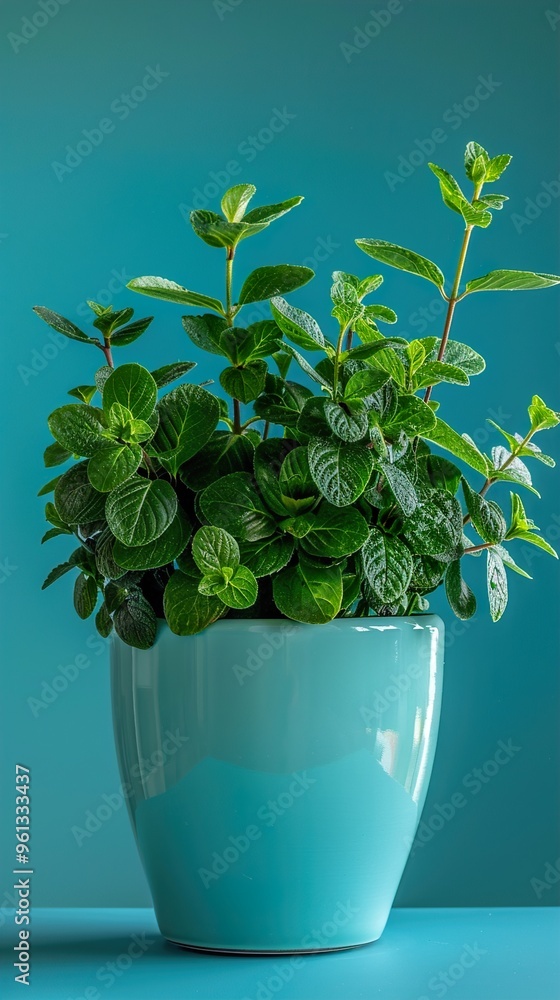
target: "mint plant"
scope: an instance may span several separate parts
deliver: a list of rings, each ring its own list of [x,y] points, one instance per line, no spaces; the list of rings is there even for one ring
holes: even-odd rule
[[[486,551],[490,616],[498,621],[507,604],[507,569],[528,577],[511,556],[510,543],[520,540],[557,555],[525,512],[518,488],[536,493],[526,460],[555,465],[533,440],[537,434],[560,423],[560,416],[535,395],[528,408],[528,425],[518,434],[494,425],[505,440],[488,455],[442,419],[433,392],[441,382],[464,387],[486,367],[483,358],[467,344],[449,339],[456,306],[475,292],[543,288],[560,283],[556,275],[501,269],[461,283],[473,231],[487,227],[507,196],[482,191],[500,178],[512,157],[490,156],[478,143],[467,144],[464,169],[473,189],[470,200],[450,173],[431,163],[445,205],[457,215],[464,231],[454,280],[448,285],[439,266],[417,253],[380,239],[357,239],[357,246],[372,259],[433,282],[448,305],[442,335],[408,340],[383,334],[379,326],[397,322],[396,313],[386,305],[369,303],[384,278],[333,272],[331,330],[326,335],[314,318],[282,297],[313,278],[310,268],[284,264],[259,267],[248,275],[235,293],[234,264],[240,242],[262,231],[301,202],[301,197],[248,211],[255,187],[240,183],[224,194],[221,213],[193,211],[191,228],[204,243],[225,253],[225,298],[194,292],[166,278],[146,276],[132,280],[130,290],[200,311],[182,316],[183,330],[195,347],[224,358],[220,396],[192,381],[194,361],[175,361],[151,372],[135,362],[114,366],[113,349],[128,346],[149,329],[153,317],[134,319],[131,307],[117,311],[90,301],[93,329],[88,334],[51,310],[35,306],[35,312],[59,333],[103,352],[103,362],[89,382],[69,390],[73,401],[55,409],[47,421],[54,440],[44,453],[46,467],[72,463],[39,492],[54,495],[45,508],[50,527],[42,541],[68,534],[78,543],[67,560],[51,571],[43,587],[75,570],[74,606],[81,619],[93,614],[101,636],[115,632],[133,647],[150,648],[161,618],[179,635],[195,634],[221,617],[282,618],[321,625],[337,617],[413,615],[428,610],[428,595],[443,585],[453,612],[463,620],[475,613],[475,598],[463,575],[463,566]],[[245,305],[269,300],[271,317],[244,327],[241,317]],[[512,486],[509,512],[487,494],[502,481]],[[180,384],[159,395],[172,381]]]

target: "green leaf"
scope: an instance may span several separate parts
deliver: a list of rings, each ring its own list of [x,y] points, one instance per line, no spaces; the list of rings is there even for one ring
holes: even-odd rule
[[[391,347],[407,347],[408,343],[405,339],[393,337],[382,338],[372,342],[361,344],[347,352],[342,352],[341,356],[341,360],[366,360],[379,352]]]
[[[148,649],[154,644],[157,632],[157,618],[153,609],[140,591],[134,591],[128,595],[126,599],[114,613],[113,621],[116,634],[128,645],[141,649]]]
[[[76,568],[74,563],[67,561],[53,568],[49,573],[42,585],[41,589],[44,590],[46,589],[68,572]]]
[[[255,577],[271,576],[287,565],[292,556],[294,548],[294,540],[287,535],[281,536],[277,535],[253,542],[242,542],[240,546],[241,563],[251,570]]]
[[[530,472],[526,465],[517,457],[512,459],[511,454],[507,449],[501,446],[497,446],[492,449],[492,467],[488,472],[488,476],[495,480],[511,482],[521,485],[528,489],[536,495],[540,496],[537,490],[533,488]],[[509,463],[507,469],[503,470],[501,468],[506,461]]]
[[[226,581],[221,574],[215,573],[208,576],[204,576],[199,585],[199,591],[206,595],[218,596],[228,607],[236,609],[245,609],[254,604],[258,595],[258,587],[256,579],[252,572],[245,566],[238,566],[233,572],[231,578]]]
[[[275,355],[281,343],[282,333],[274,320],[263,320],[250,325],[246,331],[247,336],[239,351],[240,361],[248,361]]]
[[[129,479],[136,471],[142,460],[142,449],[137,445],[122,445],[108,442],[98,449],[88,463],[88,477],[93,486],[100,492],[109,492]]]
[[[313,270],[304,266],[283,264],[281,265],[259,267],[249,274],[242,286],[239,298],[239,305],[264,300],[287,293],[301,287],[311,280],[314,276]]]
[[[473,593],[462,577],[461,570],[461,559],[455,559],[449,563],[445,576],[445,587],[446,593],[450,606],[457,617],[462,620],[468,620],[475,614],[476,608],[476,599]]]
[[[323,624],[332,620],[340,612],[343,591],[341,566],[328,567],[323,565],[319,567],[301,557],[298,564],[284,568],[273,579],[273,594],[275,603],[279,611],[290,619],[311,624]]]
[[[273,297],[270,302],[271,311],[277,324],[286,337],[305,350],[314,351],[327,349],[326,341],[317,323],[310,315],[294,306],[281,297]]]
[[[397,601],[406,591],[412,575],[413,561],[411,552],[407,547],[398,537],[385,534],[377,528],[372,528],[362,550],[362,558],[365,575],[372,590],[382,603],[390,604]]]
[[[332,384],[316,369],[312,368],[305,358],[294,348],[289,344],[284,344],[284,351],[290,354],[297,362],[300,367],[311,379],[329,390],[332,389]]]
[[[487,183],[497,181],[511,161],[512,156],[508,154],[501,154],[489,160],[485,175],[485,182]]]
[[[324,497],[335,506],[342,507],[353,503],[365,490],[373,469],[373,456],[371,450],[359,444],[350,444],[340,441],[330,441],[323,438],[314,438],[310,441],[308,453],[311,476]]]
[[[64,524],[71,525],[90,522],[95,520],[103,515],[105,500],[104,494],[97,491],[90,483],[87,470],[87,463],[83,462],[74,466],[64,473],[56,486],[54,497],[56,509]]]
[[[442,457],[437,455],[429,454],[426,458],[426,473],[431,484],[434,488],[446,490],[453,495],[455,495],[462,478],[460,469],[453,463]]]
[[[495,210],[501,210],[505,201],[509,200],[508,196],[497,194],[489,194],[481,196],[481,197],[476,204],[479,205],[481,204]]]
[[[352,284],[341,281],[335,281],[331,289],[331,298],[334,304],[332,315],[337,318],[342,328],[351,327],[364,315],[364,306],[359,302],[356,288]]]
[[[464,294],[483,291],[512,290],[525,290],[542,288],[552,286],[560,283],[560,277],[555,275],[525,271],[501,269],[492,271],[485,275],[467,282]]]
[[[446,346],[443,359],[445,363],[459,368],[468,375],[475,375],[480,373],[485,370],[486,365],[483,357],[467,345],[461,343],[456,341],[449,340]],[[438,338],[435,342],[432,352],[431,360],[435,360],[442,340]]]
[[[478,209],[471,204],[465,196],[457,182],[449,172],[430,162],[428,166],[439,180],[442,197],[445,205],[462,215],[467,225],[478,225],[484,227],[491,222],[491,214],[487,211]]]
[[[216,572],[221,574],[226,567],[233,571],[239,566],[240,560],[239,546],[235,538],[222,528],[211,526],[203,526],[196,532],[192,544],[192,553],[194,561],[203,575]]]
[[[149,371],[141,365],[134,363],[129,363],[116,368],[105,383],[103,391],[103,411],[108,415],[113,404],[118,403],[128,409],[136,419],[147,420],[153,412],[157,399],[157,386]]]
[[[190,219],[191,225],[196,235],[209,245],[214,247],[233,248],[242,240],[256,234],[266,228],[270,220],[259,223],[249,221],[250,212],[241,222],[231,223],[225,220],[217,214],[207,210],[199,210],[191,212]]]
[[[75,581],[73,599],[74,607],[78,615],[82,619],[86,619],[90,617],[96,606],[98,594],[97,585],[95,581],[91,576],[81,573]]]
[[[245,404],[257,398],[264,390],[267,371],[267,363],[263,360],[255,360],[243,366],[233,367],[227,367],[222,370],[219,379],[222,388],[233,398]]]
[[[444,382],[463,385],[468,385],[470,381],[468,376],[460,367],[439,361],[431,361],[422,365],[417,372],[414,379],[414,387],[417,389]]]
[[[43,456],[44,464],[46,468],[54,467],[64,463],[71,457],[71,452],[61,446],[58,442],[54,442],[45,449]]]
[[[41,544],[55,537],[62,535],[69,535],[73,533],[69,529],[58,527],[54,527],[46,531],[41,540]]]
[[[395,436],[399,431],[403,431],[409,436],[421,435],[430,438],[436,423],[435,415],[429,406],[419,397],[412,395],[400,395],[398,399],[398,410],[386,424],[384,417],[380,421],[388,436]]]
[[[161,388],[165,386],[186,374],[196,366],[196,362],[181,362],[177,361],[163,366],[151,372],[152,377],[156,384],[157,388]]]
[[[100,608],[95,617],[95,623],[98,633],[104,638],[108,638],[113,630],[113,624],[112,619],[107,609],[105,602],[103,602],[100,607]]]
[[[89,404],[91,401],[97,390],[97,386],[84,385],[80,385],[68,391],[68,395],[70,395],[84,403]]]
[[[114,369],[107,365],[104,365],[96,371],[94,378],[98,390],[102,395],[104,386],[108,379],[112,374]]]
[[[455,549],[462,540],[462,511],[458,500],[446,491],[434,489],[426,501],[419,504],[415,511],[404,521],[402,530],[405,537],[410,544],[415,554],[436,556],[445,554]]]
[[[270,438],[259,443],[254,451],[254,471],[258,488],[264,501],[271,511],[283,517],[289,512],[283,499],[280,484],[280,471],[287,456],[296,447],[296,442],[286,438]]]
[[[560,423],[560,414],[548,407],[540,397],[535,395],[532,399],[532,401],[528,408],[528,413],[531,425],[531,431],[536,432],[545,429],[549,429],[556,426]]]
[[[494,622],[498,621],[501,617],[507,605],[508,597],[508,589],[507,578],[503,562],[498,553],[492,548],[487,549],[487,580],[488,594],[491,617]]]
[[[281,499],[286,509],[293,515],[299,514],[314,506],[318,498],[317,490],[310,473],[306,446],[299,446],[290,450],[281,464],[279,475],[279,486]]]
[[[125,568],[118,565],[114,558],[114,546],[118,544],[109,528],[106,526],[96,538],[95,543],[95,561],[98,572],[106,579],[117,580],[124,575]]]
[[[88,303],[96,315],[93,325],[102,332],[105,338],[109,339],[115,329],[127,323],[132,317],[134,313],[133,309],[129,307],[115,312],[112,306],[104,307],[90,301]]]
[[[294,207],[298,206],[303,200],[303,196],[296,196],[282,202],[253,209],[244,216],[244,220],[246,223],[267,225],[288,212]]]
[[[336,559],[350,555],[360,549],[368,537],[369,531],[368,525],[365,519],[355,507],[336,508],[326,502],[322,502],[316,511],[309,516],[312,525],[311,530],[300,540],[301,547],[312,556]]]
[[[245,435],[239,435],[220,430],[215,432],[205,446],[191,459],[180,468],[179,474],[182,481],[192,490],[199,491],[215,480],[235,471],[248,471],[252,468],[254,448],[252,441]]]
[[[182,316],[182,324],[185,331],[195,345],[205,351],[223,356],[225,352],[220,345],[220,337],[227,327],[226,319],[208,314],[200,316]]]
[[[221,315],[225,314],[222,304],[219,300],[209,296],[189,290],[173,281],[164,278],[153,276],[143,276],[131,280],[126,287],[132,290],[156,298],[184,305],[188,305],[211,310]]]
[[[444,285],[444,276],[439,268],[432,262],[426,258],[412,251],[386,241],[369,239],[360,239],[355,241],[358,247],[373,258],[394,267],[428,279],[441,289]]]
[[[247,205],[256,192],[256,187],[251,184],[245,184],[241,183],[232,187],[226,191],[221,200],[221,207],[224,214],[229,222],[239,222],[243,217]]]
[[[396,501],[405,516],[408,516],[413,513],[418,505],[419,500],[412,482],[406,474],[397,466],[387,461],[379,461],[378,465],[381,471],[385,476]]]
[[[329,399],[324,401],[323,412],[328,425],[336,436],[344,441],[355,442],[364,438],[368,431],[368,411],[361,399],[349,399],[339,403]]]
[[[85,457],[91,457],[104,441],[103,434],[104,429],[92,408],[83,404],[74,403],[64,405],[53,412],[48,419],[48,426],[53,436],[62,448],[71,453]]]
[[[385,371],[370,368],[358,371],[351,375],[346,384],[344,391],[344,395],[346,399],[359,398],[364,398],[376,392],[385,384],[389,381],[389,374]]]
[[[225,610],[225,605],[219,598],[204,596],[198,592],[198,578],[186,574],[180,571],[176,571],[167,583],[164,595],[164,612],[171,631],[178,635],[190,635],[198,633],[220,617]]]
[[[200,386],[184,384],[166,394],[158,403],[159,425],[151,445],[155,450],[158,460],[171,475],[175,476],[180,466],[191,458],[206,444],[216,427],[220,416],[219,404],[216,398]]]
[[[396,313],[390,308],[384,305],[373,304],[365,307],[365,315],[366,317],[375,321],[378,320],[391,324],[396,323],[398,318]]]
[[[58,475],[47,483],[38,491],[37,496],[49,495],[49,493],[53,492],[61,476]]]
[[[469,441],[459,434],[443,421],[436,417],[436,422],[434,427],[422,432],[424,437],[440,446],[485,476],[487,472],[487,462],[483,454]]]
[[[204,489],[200,494],[200,506],[205,518],[211,523],[226,530],[236,538],[245,541],[255,541],[273,534],[275,527],[274,523],[255,488],[251,474],[238,472],[223,477]]]
[[[464,478],[462,484],[467,509],[476,530],[484,542],[495,544],[500,542],[505,538],[507,530],[506,522],[500,507],[494,501],[490,501],[472,490]]]
[[[110,493],[107,499],[105,512],[108,524],[115,537],[126,545],[131,546],[144,545],[157,539],[173,521],[177,511],[177,497],[171,485],[163,480],[149,480],[140,476],[134,476]]]
[[[188,542],[191,530],[191,526],[184,512],[179,508],[173,520],[158,538],[146,544],[134,547],[125,545],[117,539],[114,544],[113,555],[115,562],[125,570],[132,571],[142,571],[158,568],[172,563],[184,550]]]
[[[464,162],[466,175],[476,186],[485,180],[486,168],[489,162],[489,156],[486,150],[479,144],[473,141],[469,141],[466,146]]]
[[[117,347],[126,346],[134,342],[145,332],[153,321],[154,317],[147,317],[136,321],[111,334],[111,347]]]
[[[50,326],[58,332],[71,339],[87,343],[99,345],[99,341],[95,338],[91,338],[82,331],[69,320],[52,311],[47,308],[39,306],[34,306],[33,311]]]
[[[520,575],[528,579],[533,579],[528,573],[517,565],[506,548],[501,545],[496,545],[494,549],[496,553],[502,560],[505,566]]]

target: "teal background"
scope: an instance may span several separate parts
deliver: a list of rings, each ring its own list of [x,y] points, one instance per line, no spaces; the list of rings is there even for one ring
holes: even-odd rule
[[[154,367],[195,353],[180,327],[181,308],[135,297],[121,286],[135,274],[160,274],[209,293],[222,291],[222,255],[198,242],[180,212],[216,174],[220,188],[232,159],[243,167],[230,181],[254,181],[260,204],[302,193],[306,202],[239,250],[240,272],[263,263],[317,261],[317,279],[293,297],[328,327],[330,274],[334,267],[369,274],[369,262],[352,244],[356,236],[380,237],[404,244],[437,261],[450,275],[461,238],[459,221],[442,206],[435,180],[424,163],[391,191],[385,176],[436,128],[443,128],[446,141],[429,157],[459,175],[464,144],[473,137],[495,152],[510,151],[515,159],[499,187],[512,197],[488,231],[475,233],[466,275],[472,277],[498,266],[558,271],[557,197],[520,223],[528,202],[559,176],[557,67],[560,31],[543,2],[404,1],[387,25],[358,52],[341,51],[387,2],[285,0],[281,3],[144,0],[70,0],[24,44],[10,39],[40,8],[35,2],[3,0],[1,13],[3,174],[0,243],[4,287],[2,380],[10,445],[5,444],[0,589],[3,611],[2,784],[3,788],[2,857],[13,851],[12,775],[15,761],[32,767],[34,903],[47,906],[150,905],[123,802],[79,848],[71,831],[104,802],[117,802],[119,785],[110,722],[108,659],[105,644],[73,614],[69,577],[42,595],[39,586],[51,565],[63,559],[68,545],[60,538],[41,549],[42,505],[34,495],[44,480],[40,452],[48,442],[45,419],[72,385],[89,381],[102,356],[77,343],[54,345],[30,306],[45,304],[80,323],[85,299],[108,294],[117,309],[129,304],[157,318],[145,338],[118,356]],[[537,883],[558,855],[558,758],[554,733],[558,708],[556,621],[559,595],[557,565],[533,548],[517,558],[535,577],[535,584],[513,577],[508,614],[493,627],[485,610],[483,566],[474,561],[468,577],[482,601],[475,620],[454,623],[440,598],[432,606],[450,625],[441,734],[424,820],[442,829],[416,845],[396,900],[406,906],[545,905],[558,900],[557,886]],[[558,289],[534,293],[474,296],[459,307],[453,334],[483,352],[489,367],[465,395],[461,388],[437,389],[445,417],[486,447],[499,442],[485,418],[493,415],[511,431],[524,428],[526,404],[534,391],[558,407]],[[387,270],[382,299],[399,313],[398,334],[440,333],[439,298],[431,284]],[[533,476],[545,499],[527,496],[527,509],[553,544],[560,534],[556,474],[538,465]],[[115,128],[78,166],[58,180],[53,166],[107,115]],[[125,119],[119,97],[141,83],[149,65],[168,74]],[[294,116],[249,162],[246,140],[268,126],[277,108]],[[500,84],[464,121],[447,111],[473,94],[480,75]],[[485,785],[472,776],[509,739],[518,750]],[[70,663],[68,686],[43,709],[34,703]],[[211,358],[198,356],[200,379],[217,375]],[[451,819],[448,803],[460,791],[466,802]],[[550,435],[545,448],[558,457],[558,438]],[[431,310],[423,328],[419,309]]]

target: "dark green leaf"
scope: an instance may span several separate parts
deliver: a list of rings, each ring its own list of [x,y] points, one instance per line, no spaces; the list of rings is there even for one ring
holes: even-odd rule
[[[42,590],[46,589],[68,572],[73,569],[75,569],[75,565],[71,561],[67,561],[58,565],[50,571],[42,585]]]
[[[417,389],[444,382],[462,385],[468,385],[470,380],[468,376],[460,367],[439,361],[432,361],[422,365],[416,373],[414,380],[414,388]]]
[[[220,336],[227,327],[226,319],[208,314],[200,316],[186,316],[182,317],[182,324],[185,331],[195,345],[200,348],[210,353],[221,355],[225,353],[220,346]]]
[[[309,515],[311,522],[312,528],[301,540],[301,547],[312,556],[336,559],[347,556],[357,551],[364,543],[368,537],[369,528],[365,519],[355,507],[336,508],[323,501],[315,513]]]
[[[205,446],[191,459],[180,468],[180,478],[189,488],[198,491],[208,485],[215,480],[235,471],[248,471],[252,470],[254,447],[250,439],[245,435],[232,434],[228,431],[215,431]]]
[[[325,339],[316,321],[308,314],[289,303],[281,297],[271,299],[270,305],[274,318],[285,336],[303,349],[313,351],[326,349]]]
[[[151,373],[158,389],[165,386],[186,374],[196,366],[196,362],[176,362],[162,366]]]
[[[38,491],[37,496],[49,495],[49,493],[53,492],[58,482],[62,475],[58,475],[46,484]]]
[[[177,570],[171,577],[166,587],[164,595],[164,611],[166,619],[172,632],[179,635],[191,635],[201,631],[221,616],[225,610],[225,606],[219,598],[205,596],[199,593],[197,578]]]
[[[510,290],[527,290],[548,287],[560,283],[560,276],[524,271],[500,269],[492,271],[485,275],[467,282],[464,294],[483,291]]]
[[[220,374],[220,383],[225,391],[233,398],[245,404],[253,400],[263,392],[267,370],[267,363],[263,360],[255,360],[241,367],[226,367]]]
[[[476,610],[476,600],[473,593],[462,577],[461,570],[461,559],[456,559],[448,564],[445,576],[445,584],[446,594],[450,605],[456,616],[462,620],[468,620],[473,616]]]
[[[61,446],[58,442],[54,442],[45,449],[43,457],[45,467],[50,468],[65,463],[70,458],[72,453]]]
[[[336,441],[330,441],[323,438],[314,438],[310,441],[308,453],[311,476],[324,497],[335,506],[340,507],[353,503],[363,492],[366,487],[373,469],[373,456],[371,451],[362,445]]]
[[[433,263],[424,257],[412,251],[382,240],[364,239],[355,240],[358,247],[373,258],[397,268],[427,278],[440,288],[444,286],[444,277],[440,269]]]
[[[68,525],[80,524],[95,520],[103,515],[105,503],[105,495],[97,491],[90,483],[87,470],[87,463],[83,462],[74,466],[65,472],[57,484],[54,496],[56,508],[63,522]]]
[[[113,624],[112,619],[107,609],[105,602],[103,602],[100,607],[95,618],[95,623],[98,633],[104,638],[108,638],[113,629]]]
[[[323,411],[326,421],[335,435],[342,440],[348,442],[355,442],[364,438],[368,431],[368,412],[365,405],[361,399],[347,399],[340,403],[326,398]]]
[[[68,395],[70,395],[84,403],[89,404],[94,395],[97,390],[97,386],[84,385],[80,385],[68,391]]]
[[[461,472],[455,464],[442,457],[429,454],[426,458],[426,473],[431,484],[434,488],[446,490],[453,495],[455,495],[461,480]]]
[[[295,426],[298,422],[299,417],[305,403],[312,395],[311,391],[304,386],[291,381],[284,381],[277,377],[273,377],[269,375],[265,386],[266,392],[255,401],[254,408],[256,414],[272,423],[279,423],[285,426]]]
[[[230,532],[235,538],[245,541],[255,541],[273,534],[275,526],[256,489],[251,475],[243,472],[230,474],[211,484],[199,494],[201,510],[209,522]]]
[[[344,391],[345,398],[350,399],[355,397],[364,398],[376,392],[385,384],[389,381],[389,374],[385,371],[369,368],[364,370],[360,370],[351,375],[346,384]]]
[[[413,484],[407,475],[397,466],[387,461],[379,461],[378,466],[381,471],[386,478],[390,489],[398,505],[406,517],[415,511],[419,501]]]
[[[95,344],[99,343],[97,339],[89,337],[69,320],[52,311],[47,308],[39,306],[34,306],[33,311],[50,326],[58,332],[71,339],[87,343]]]
[[[62,448],[73,454],[88,457],[92,456],[100,445],[104,442],[103,433],[104,429],[92,408],[83,404],[74,403],[64,405],[53,412],[48,419],[48,426],[53,436]]]
[[[416,509],[403,523],[403,534],[411,546],[415,554],[438,555],[453,551],[460,543],[462,536],[462,511],[457,499],[444,490],[434,490],[427,501],[420,504]]]
[[[499,543],[504,539],[507,529],[506,521],[500,508],[494,501],[490,501],[471,489],[467,481],[463,478],[462,485],[467,509],[475,529],[484,541],[494,544]]]
[[[157,632],[157,619],[154,611],[149,603],[140,592],[134,591],[128,595],[126,599],[115,612],[113,620],[115,631],[122,641],[133,647],[141,649],[148,649],[154,644]]]
[[[111,346],[116,347],[127,346],[135,341],[147,330],[154,318],[155,317],[147,317],[136,321],[111,334]]]
[[[225,580],[221,574],[215,572],[208,576],[204,576],[199,585],[199,591],[203,594],[211,596],[218,596],[228,607],[236,609],[246,609],[255,603],[258,593],[258,587],[256,579],[252,572],[245,566],[238,566],[233,572],[230,578]]]
[[[203,526],[196,532],[192,544],[192,553],[194,561],[202,574],[209,574],[215,572],[221,574],[225,567],[233,571],[239,566],[240,560],[239,546],[235,538],[222,528],[211,526]]]
[[[340,566],[317,566],[308,560],[301,558],[297,565],[284,568],[274,577],[273,584],[274,601],[280,612],[292,620],[313,624],[321,624],[332,620],[340,610],[342,602],[342,572]]]
[[[406,546],[398,537],[385,534],[377,528],[372,528],[368,538],[362,549],[362,557],[365,575],[372,590],[382,603],[390,604],[398,600],[405,592],[411,579],[413,564],[412,554]]]
[[[216,427],[220,414],[218,402],[214,396],[200,386],[183,384],[165,395],[158,403],[159,425],[152,443],[158,460],[171,475],[175,476],[180,466],[194,456],[208,441]]]
[[[485,458],[475,445],[459,434],[443,421],[436,417],[434,426],[422,432],[423,436],[440,446],[485,476],[487,472],[487,462]]]
[[[137,445],[122,445],[115,443],[107,442],[99,448],[88,463],[88,477],[93,486],[100,492],[109,492],[129,479],[137,470],[142,458],[142,449]]]
[[[127,546],[118,540],[115,541],[113,552],[114,559],[118,565],[129,571],[139,571],[153,569],[170,564],[182,553],[188,542],[191,530],[191,526],[182,510],[178,509],[173,520],[158,538],[148,543],[134,547]]]
[[[123,365],[115,369],[105,383],[103,391],[103,411],[108,415],[113,404],[118,403],[128,409],[136,419],[147,420],[153,412],[157,398],[157,386],[149,371],[140,365],[135,363]]]
[[[98,592],[95,580],[90,576],[81,573],[75,581],[73,599],[74,607],[78,615],[82,619],[87,619],[94,611],[97,601]]]
[[[253,542],[242,542],[240,546],[240,552],[242,563],[249,568],[256,577],[270,576],[280,570],[290,561],[294,548],[294,539],[286,535],[282,536],[277,535]]]
[[[290,292],[304,285],[313,278],[314,274],[313,270],[305,266],[281,264],[283,265],[266,266],[260,267],[249,274],[242,287],[239,297],[239,305],[264,300]]]
[[[115,537],[128,546],[140,546],[151,542],[158,538],[172,522],[177,512],[177,497],[171,485],[163,480],[149,480],[140,476],[134,476],[109,494],[106,504],[106,519]]]
[[[419,397],[412,395],[399,395],[397,411],[388,422],[383,416],[381,423],[389,436],[394,435],[400,431],[405,431],[408,436],[421,435],[429,438],[436,424],[436,417],[430,407]]]
[[[487,580],[488,594],[491,617],[494,622],[498,621],[501,617],[507,605],[508,597],[508,589],[507,578],[503,562],[498,553],[490,547],[487,551]]]
[[[128,283],[127,287],[132,290],[152,297],[185,305],[189,305],[212,310],[223,315],[224,310],[221,302],[213,297],[191,291],[176,283],[164,278],[152,276],[143,276],[134,279]]]
[[[108,527],[105,527],[97,537],[95,545],[95,561],[98,572],[106,579],[117,580],[124,575],[125,569],[116,563],[114,556],[114,550],[115,544],[119,544]]]

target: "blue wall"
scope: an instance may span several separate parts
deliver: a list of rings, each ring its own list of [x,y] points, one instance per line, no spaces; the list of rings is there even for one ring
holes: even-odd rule
[[[159,273],[204,291],[221,290],[222,256],[196,241],[180,210],[210,189],[243,179],[258,184],[260,204],[301,193],[305,204],[239,251],[245,269],[261,263],[317,261],[317,278],[295,298],[328,325],[330,273],[334,267],[368,273],[369,264],[352,243],[359,236],[386,238],[416,248],[450,272],[458,251],[460,224],[441,204],[434,177],[420,161],[432,158],[458,173],[463,147],[472,138],[515,157],[502,186],[512,198],[487,232],[475,232],[469,277],[498,266],[558,270],[558,99],[556,81],[560,27],[543,0],[485,4],[464,0],[392,0],[374,4],[380,18],[372,25],[372,0],[338,2],[213,0],[67,0],[52,17],[56,0],[2,0],[3,196],[0,223],[4,283],[2,379],[10,437],[6,436],[2,526],[3,678],[3,786],[10,790],[15,760],[33,768],[35,903],[46,905],[145,905],[149,898],[125,812],[117,808],[119,783],[112,744],[106,647],[71,610],[71,581],[67,578],[42,595],[39,585],[53,561],[61,561],[68,546],[60,538],[39,549],[44,517],[35,493],[44,480],[40,455],[48,439],[44,420],[72,385],[89,381],[98,357],[79,344],[53,342],[30,306],[43,303],[79,322],[88,297],[156,312],[154,326],[137,347],[136,358],[150,367],[194,355],[174,307],[138,299],[123,287],[136,274]],[[557,759],[553,739],[558,703],[555,627],[559,596],[557,566],[547,556],[519,550],[519,559],[537,580],[511,579],[511,604],[503,621],[493,627],[485,611],[483,567],[471,566],[481,610],[469,624],[451,623],[443,717],[437,761],[424,818],[428,825],[409,863],[397,898],[401,905],[502,905],[550,903],[556,891],[533,883],[557,857]],[[472,297],[458,311],[455,334],[486,354],[488,369],[470,388],[466,410],[462,388],[438,390],[448,419],[488,448],[499,440],[485,420],[492,415],[512,431],[523,428],[526,403],[534,391],[558,406],[558,291]],[[397,333],[434,334],[441,330],[440,302],[431,284],[388,272],[383,299],[400,313]],[[551,542],[560,535],[560,509],[554,497],[555,474],[540,466],[534,472],[545,499],[528,498],[528,509]],[[487,784],[478,784],[472,774],[510,740],[517,749]],[[105,800],[110,816],[79,847],[71,831]],[[57,167],[102,119],[109,119],[91,152],[66,170]],[[530,207],[547,182],[554,182],[549,207]],[[462,791],[465,803],[452,818],[446,802]],[[435,128],[442,142],[434,154],[424,142]],[[11,822],[5,821],[2,846],[12,849]],[[215,373],[203,355],[200,378]]]

